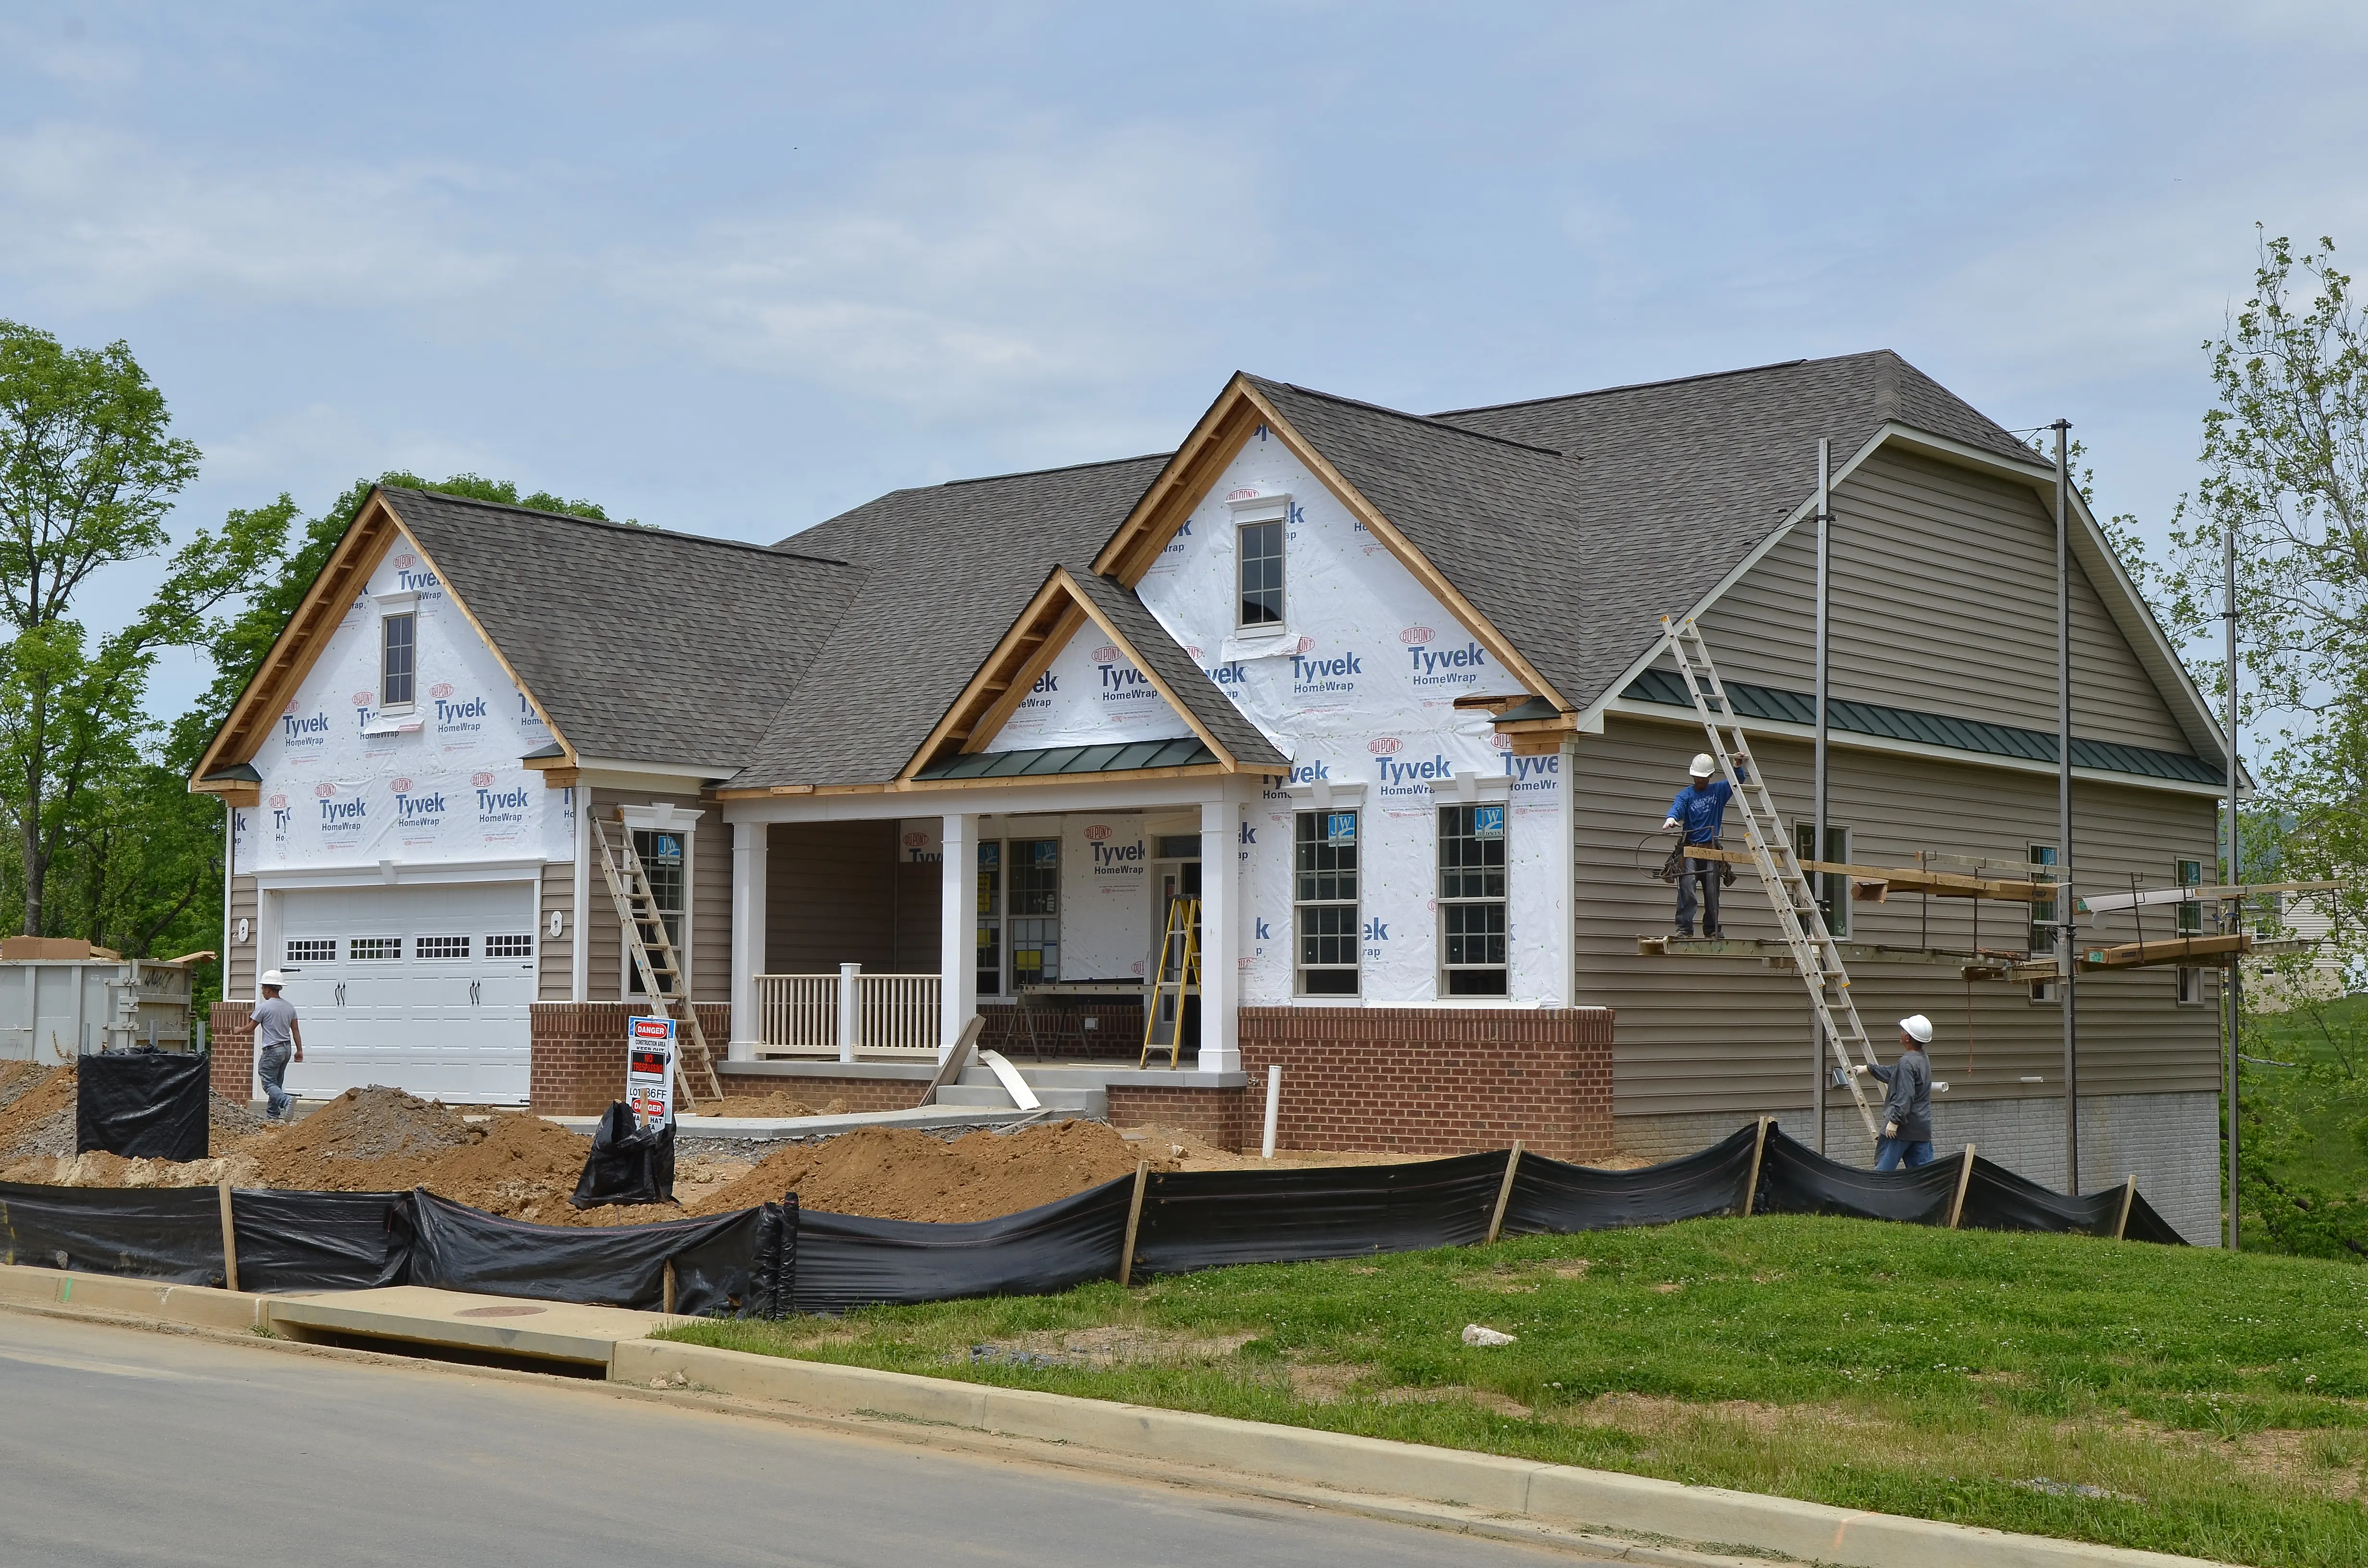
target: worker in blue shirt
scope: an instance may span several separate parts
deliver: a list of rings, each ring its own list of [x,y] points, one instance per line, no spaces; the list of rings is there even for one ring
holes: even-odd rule
[[[1734,788],[1724,779],[1713,779],[1716,761],[1705,752],[1691,759],[1689,786],[1676,794],[1662,831],[1680,831],[1682,846],[1720,846],[1725,813]],[[1692,937],[1697,907],[1696,882],[1700,883],[1700,903],[1706,937],[1724,937],[1719,910],[1724,862],[1689,857],[1678,877],[1677,931],[1680,937]],[[1739,753],[1730,758],[1738,780],[1748,779],[1748,758]]]

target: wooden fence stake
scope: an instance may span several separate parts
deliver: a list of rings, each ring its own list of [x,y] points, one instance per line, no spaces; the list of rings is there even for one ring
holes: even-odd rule
[[[677,1278],[675,1264],[671,1258],[664,1263],[663,1278],[662,1311],[670,1316],[675,1312],[677,1294]]]
[[[2135,1195],[2135,1176],[2132,1172],[2126,1178],[2114,1233],[2114,1240],[2124,1240],[2126,1227]]]
[[[1953,1231],[1959,1228],[1959,1223],[1974,1165],[1975,1146],[1970,1142],[1964,1146],[1962,1165],[1949,1213],[1948,1228]]]
[[[226,1180],[218,1185],[221,1232],[225,1266],[225,1289],[234,1291],[239,1290],[238,1268],[233,1225],[232,1187]]]
[[[1764,1116],[1759,1119],[1756,1142],[1741,1212],[1744,1217],[1749,1217],[1755,1211],[1758,1177],[1760,1171],[1770,1119]]]
[[[1140,1216],[1147,1180],[1148,1161],[1139,1161],[1124,1234],[1118,1280],[1122,1289],[1130,1286],[1133,1261],[1138,1233]]]
[[[1486,1244],[1494,1244],[1499,1237],[1519,1164],[1524,1146],[1523,1141],[1516,1140],[1510,1149],[1486,1235]]]

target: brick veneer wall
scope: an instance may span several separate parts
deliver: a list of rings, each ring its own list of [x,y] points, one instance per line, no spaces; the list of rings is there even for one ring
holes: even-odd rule
[[[778,1091],[817,1109],[833,1098],[844,1100],[848,1111],[856,1113],[913,1108],[919,1101],[928,1081],[905,1078],[806,1076],[794,1077],[733,1072],[731,1064],[719,1062],[716,1068],[727,1095],[762,1097]]]
[[[531,1005],[529,1109],[544,1115],[598,1115],[624,1096],[625,1053],[629,1018],[654,1011],[647,1004],[599,1003],[536,1003]],[[699,1004],[697,1014],[719,1068],[728,1033],[729,1005]]]
[[[978,1011],[986,1023],[979,1045],[1019,1059],[1039,1054],[1045,1061],[1135,1061],[1143,1046],[1144,1018],[1141,1003],[1130,997],[1044,1005],[1034,1011],[1036,1044],[1031,1050],[1028,1027],[1017,1004],[984,1002]],[[1093,1028],[1081,1027],[1090,1017]]]
[[[1190,1132],[1219,1147],[1237,1153],[1243,1151],[1249,1121],[1244,1088],[1211,1089],[1113,1084],[1108,1086],[1109,1119],[1113,1126],[1123,1127],[1149,1124]]]
[[[254,1047],[251,1002],[216,1001],[210,1005],[208,1032],[211,1059],[210,1080],[212,1091],[241,1106],[248,1105],[253,1094]]]
[[[1243,1100],[1244,1142],[1264,1121],[1267,1068],[1279,1062],[1283,1070],[1277,1146],[1284,1148],[1447,1154],[1503,1148],[1518,1138],[1538,1153],[1563,1159],[1596,1159],[1613,1153],[1611,1054],[1613,1012],[1607,1008],[1524,1009],[1323,1007],[1244,1007],[1240,1014],[1240,1055],[1251,1080]]]

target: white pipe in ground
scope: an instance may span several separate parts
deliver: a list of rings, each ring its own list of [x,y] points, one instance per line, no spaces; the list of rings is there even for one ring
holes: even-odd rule
[[[1261,1157],[1271,1160],[1276,1151],[1277,1128],[1281,1077],[1280,1063],[1269,1064],[1265,1108]]]

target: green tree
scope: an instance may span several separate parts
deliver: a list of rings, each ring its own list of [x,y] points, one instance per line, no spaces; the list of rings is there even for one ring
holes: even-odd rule
[[[231,513],[220,531],[200,529],[175,551],[164,524],[173,498],[195,475],[199,456],[193,444],[170,435],[166,403],[121,341],[99,349],[65,349],[51,334],[0,319],[0,608],[10,640],[0,651],[0,765],[6,781],[4,809],[19,840],[17,870],[27,933],[49,930],[50,874],[88,791],[137,748],[146,682],[160,650],[202,642],[211,614],[253,584],[278,557],[289,516],[281,506]],[[164,582],[120,630],[93,640],[80,619],[84,600],[108,568],[166,555]]]

